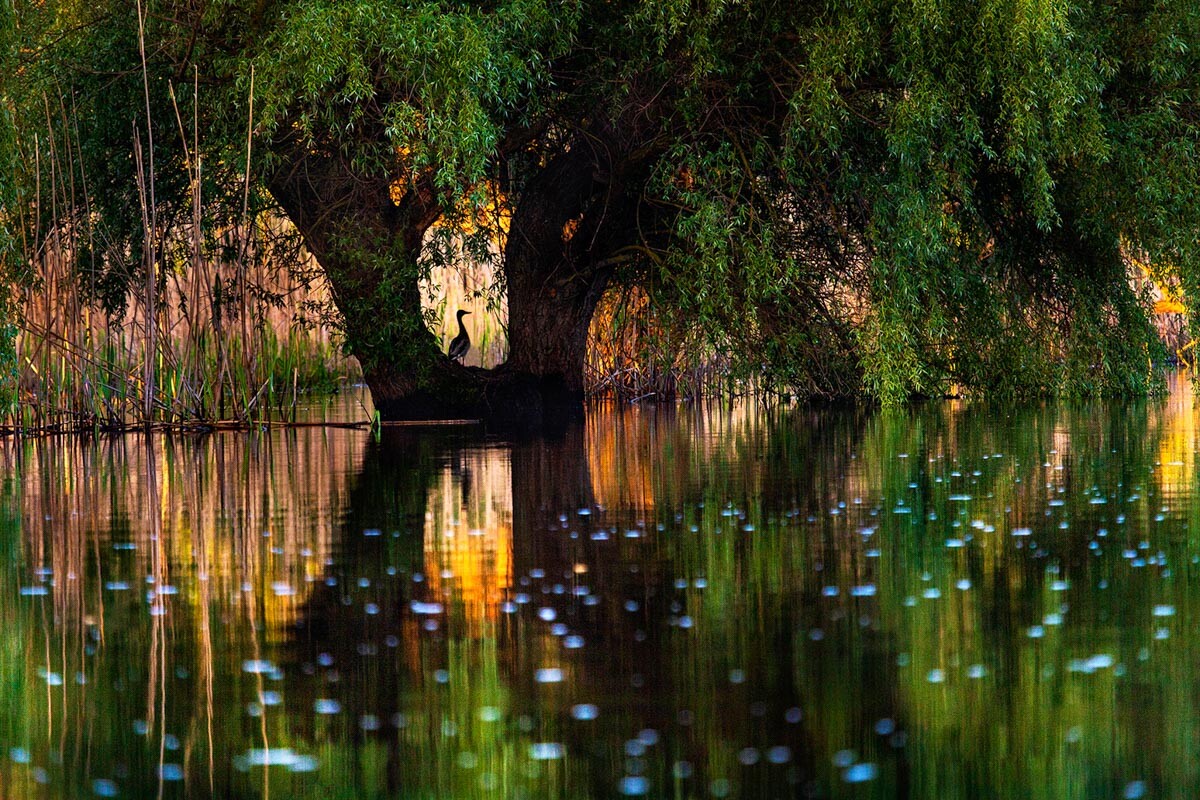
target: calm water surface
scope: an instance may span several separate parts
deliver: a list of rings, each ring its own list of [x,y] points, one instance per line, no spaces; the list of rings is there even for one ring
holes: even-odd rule
[[[585,424],[553,439],[504,441],[461,430],[434,434],[307,429],[269,434],[0,442],[0,797],[555,798],[562,797],[1132,798],[1197,796],[1200,782],[1200,507],[1193,400],[1178,386],[1168,399],[1138,404],[1049,405],[1016,409],[946,403],[898,413],[782,409],[597,409]]]

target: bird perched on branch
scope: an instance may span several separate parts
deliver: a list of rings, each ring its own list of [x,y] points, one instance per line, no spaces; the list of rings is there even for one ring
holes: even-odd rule
[[[470,349],[470,338],[463,323],[463,317],[471,313],[470,311],[460,310],[456,313],[459,327],[459,332],[451,342],[448,349],[448,354],[451,359],[461,361]]]

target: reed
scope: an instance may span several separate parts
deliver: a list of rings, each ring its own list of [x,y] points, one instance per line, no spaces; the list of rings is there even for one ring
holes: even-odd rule
[[[20,290],[17,347],[17,393],[0,411],[0,433],[175,426],[222,422],[249,426],[264,421],[295,420],[297,400],[305,394],[333,392],[361,378],[357,362],[339,351],[337,317],[319,265],[300,251],[296,230],[276,213],[253,208],[248,171],[234,210],[213,216],[203,191],[207,171],[195,106],[177,101],[177,90],[197,96],[202,89],[193,74],[190,86],[170,87],[177,129],[150,131],[145,119],[131,126],[131,158],[135,164],[140,234],[123,280],[128,292],[124,307],[116,311],[102,305],[106,279],[93,260],[107,246],[93,226],[92,193],[71,110],[63,99],[45,98],[46,127],[19,142],[31,189],[18,216],[22,266],[34,279]],[[732,376],[730,363],[699,331],[660,318],[644,291],[620,286],[604,296],[593,323],[585,378],[589,394],[632,400],[740,394],[754,387]],[[493,368],[507,359],[507,312],[498,271],[506,225],[503,201],[495,200],[489,227],[500,232],[481,247],[475,230],[451,213],[429,250],[437,256],[421,289],[430,327],[445,348],[458,331],[454,312],[465,308],[472,345],[464,363]],[[188,188],[185,208],[169,214],[157,209],[155,142],[178,136]],[[245,160],[248,165],[252,151],[253,102],[247,103]]]
[[[618,286],[608,291],[602,298],[590,327],[585,383],[589,395],[628,401],[735,397],[758,392],[760,388],[753,378],[738,375],[730,358],[714,346],[698,326],[685,324],[659,314],[646,291],[636,286]]]
[[[45,98],[46,129],[19,142],[31,189],[18,216],[22,264],[33,279],[18,290],[17,393],[0,411],[0,432],[22,432],[169,426],[221,421],[249,425],[268,420],[295,420],[297,400],[307,393],[332,392],[360,376],[356,362],[340,353],[329,293],[315,263],[301,255],[285,264],[275,257],[278,242],[295,240],[295,234],[275,214],[250,209],[247,178],[239,216],[217,223],[207,217],[202,191],[204,172],[198,118],[186,119],[176,101],[177,134],[182,141],[190,207],[164,223],[155,195],[155,140],[171,133],[135,123],[131,132],[141,224],[140,257],[123,279],[129,291],[124,307],[115,311],[101,303],[104,285],[93,255],[106,246],[92,226],[90,181],[78,153],[73,117],[63,101]],[[192,93],[201,91],[193,75]],[[252,110],[245,121],[252,130]]]
[[[507,358],[507,307],[503,297],[497,297],[493,289],[496,277],[492,264],[474,262],[465,257],[456,265],[436,266],[430,269],[429,276],[422,284],[422,302],[428,318],[432,319],[431,328],[440,341],[442,352],[446,351],[450,342],[458,332],[455,312],[461,308],[472,313],[464,321],[471,340],[471,348],[463,360],[465,364],[489,368],[497,366]]]

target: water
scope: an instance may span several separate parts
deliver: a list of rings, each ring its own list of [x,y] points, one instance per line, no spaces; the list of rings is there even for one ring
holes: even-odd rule
[[[1168,399],[1137,404],[1049,405],[1016,409],[945,403],[897,413],[795,409],[598,409],[584,426],[553,439],[504,442],[461,430],[432,434],[313,429],[190,437],[51,439],[0,445],[0,797],[732,797],[1089,798],[1194,796],[1200,788],[1200,763],[1193,757],[1200,716],[1200,502],[1196,486],[1197,427],[1191,399],[1179,386]]]

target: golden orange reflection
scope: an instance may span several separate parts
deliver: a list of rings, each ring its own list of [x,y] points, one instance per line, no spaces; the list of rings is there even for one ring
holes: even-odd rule
[[[436,477],[429,491],[424,542],[425,564],[431,591],[437,596],[448,597],[459,608],[467,624],[475,628],[485,622],[494,622],[499,612],[499,606],[512,582],[512,529],[513,507],[511,461],[507,450],[489,448],[463,451],[455,456],[455,463],[445,466]]]
[[[1162,435],[1159,440],[1157,473],[1160,488],[1164,497],[1186,496],[1191,493],[1195,470],[1195,453],[1198,446],[1194,399],[1194,393],[1190,390],[1189,377],[1185,375],[1174,375],[1171,380],[1170,390],[1162,405],[1161,416]]]
[[[21,524],[31,568],[53,576],[55,613],[62,619],[97,623],[103,636],[105,590],[147,593],[151,615],[166,616],[187,610],[206,611],[208,598],[228,598],[232,607],[277,639],[293,621],[331,554],[336,521],[366,443],[329,443],[323,431],[250,440],[243,436],[217,436],[179,448],[167,437],[128,437],[70,446],[51,440],[7,443],[2,454],[26,476],[21,485]],[[104,550],[120,552],[121,574],[104,574]],[[81,580],[89,565],[101,571],[96,582]],[[186,564],[189,575],[171,574]]]
[[[698,468],[703,469],[715,452],[730,457],[743,448],[753,451],[762,444],[765,428],[761,413],[748,402],[739,401],[734,403],[681,404],[674,406],[613,405],[610,413],[590,414],[586,424],[586,453],[595,501],[601,506],[645,509],[649,513],[659,504],[671,507],[682,499]],[[743,463],[748,473],[761,479],[762,463],[752,459]],[[655,497],[655,486],[672,496]]]

